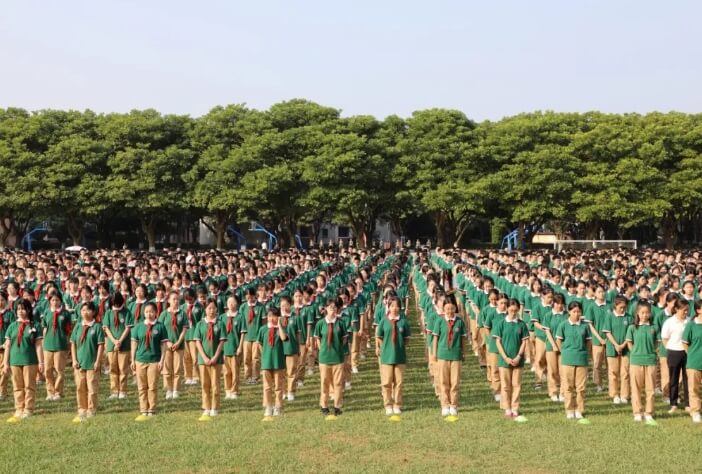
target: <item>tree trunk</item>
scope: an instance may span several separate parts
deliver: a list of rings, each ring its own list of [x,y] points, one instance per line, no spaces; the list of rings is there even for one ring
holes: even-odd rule
[[[215,231],[216,239],[216,249],[221,251],[224,247],[227,222],[227,214],[223,212],[219,212],[215,214],[216,220]]]
[[[672,213],[668,213],[664,218],[661,223],[664,244],[667,250],[673,249],[677,240],[677,227],[675,219]]]
[[[11,215],[0,217],[0,249],[4,249],[7,243],[7,241],[14,228],[14,221]]]
[[[469,226],[469,221],[467,220],[466,222],[460,225],[455,230],[454,240],[453,245],[454,247],[458,247],[460,243],[460,242]]]
[[[356,239],[357,247],[363,249],[368,248],[367,236],[365,232],[365,227],[363,223],[358,221],[352,221],[351,226],[353,229],[354,235]]]
[[[522,220],[518,223],[517,234],[517,249],[514,250],[517,250],[523,248],[524,244],[525,232],[525,224]]]
[[[437,240],[436,245],[443,248],[446,246],[445,229],[446,216],[445,216],[444,212],[437,212],[435,219],[435,223],[437,235]]]
[[[588,240],[599,240],[598,230],[599,232],[599,223],[597,220],[585,223],[584,227],[585,239]]]
[[[83,222],[75,217],[73,216],[68,216],[67,221],[67,229],[72,240],[74,246],[78,246],[82,245],[83,235],[84,232],[83,227]]]
[[[152,216],[148,218],[141,218],[142,231],[146,234],[148,245],[149,252],[156,252],[155,235],[155,220]]]

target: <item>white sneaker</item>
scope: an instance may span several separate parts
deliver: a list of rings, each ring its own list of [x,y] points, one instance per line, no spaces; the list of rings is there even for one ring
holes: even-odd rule
[[[236,393],[231,393],[230,399],[233,400],[237,400],[239,397],[240,396]]]
[[[447,407],[443,408],[442,407],[441,414],[444,417],[446,417],[450,415],[450,409]]]
[[[494,399],[496,402],[500,402],[501,400],[501,396],[500,394],[496,394],[494,395]]]
[[[62,398],[60,394],[56,394],[53,396],[53,400],[56,401],[58,401],[62,399]]]
[[[569,412],[566,414],[566,418],[570,420],[575,419],[575,414],[573,412]]]
[[[621,398],[621,400],[620,398],[621,404],[627,404],[628,402],[629,401],[625,398]]]
[[[401,413],[401,408],[399,407],[394,407],[393,410],[393,414],[396,415],[400,415]]]
[[[602,393],[604,390],[602,386],[597,386],[596,389],[596,393]]]
[[[359,372],[357,367],[352,367],[352,374],[358,374]]]
[[[695,423],[701,423],[702,421],[702,415],[698,414],[696,414],[692,416],[692,422]]]
[[[304,382],[302,381],[297,381],[297,387],[300,388],[304,387]]]
[[[214,417],[218,415],[218,411],[216,410],[212,409],[209,411],[209,415],[210,417]]]
[[[47,395],[46,400],[47,401],[53,401],[54,399],[54,395]]]
[[[179,398],[179,392],[177,391],[173,391],[172,394],[172,398],[175,399]]]
[[[185,379],[184,384],[185,385],[187,386],[192,384],[192,379]]]
[[[95,412],[89,411],[87,411],[85,416],[87,417],[85,418],[90,418],[95,417]]]
[[[576,411],[574,415],[576,419],[578,419],[579,420],[584,418],[582,414],[582,413]]]
[[[266,407],[264,411],[264,417],[268,417],[272,416],[273,412],[273,408],[271,407]]]
[[[281,416],[282,414],[282,408],[278,407],[274,407],[273,410],[272,415],[275,416]]]
[[[551,401],[555,402],[559,402],[559,397],[556,395],[552,395],[554,396],[550,397]]]
[[[224,399],[227,400],[229,400],[231,396],[231,393],[230,392],[226,392],[225,395]]]
[[[390,416],[394,414],[393,411],[394,410],[390,407],[387,407],[385,410],[385,412],[386,416]],[[443,411],[442,409],[442,413],[443,415]]]
[[[558,397],[558,401],[562,403],[565,401],[565,397],[563,395],[559,395]]]
[[[656,388],[654,392],[655,395],[659,396],[663,394],[663,393],[661,389],[662,388]]]
[[[312,369],[308,369],[307,371],[307,375],[310,376],[314,375],[314,370]]]
[[[346,382],[345,385],[345,390],[347,390],[351,389],[351,384],[350,382]]]
[[[641,422],[642,420],[642,416],[638,414],[636,415],[634,415],[634,421],[637,422]]]
[[[360,354],[359,356],[360,360],[364,360],[366,359],[366,355],[364,354]]]
[[[169,400],[173,398],[173,392],[171,391],[167,391],[165,397],[166,400]]]
[[[127,397],[126,393],[119,393],[118,398],[118,399],[123,400],[121,399],[126,399]]]
[[[291,393],[290,392],[287,396],[287,400],[290,401],[294,401],[295,399],[295,395]]]
[[[613,404],[621,404],[622,402],[620,398],[620,397],[617,396],[613,398]]]
[[[29,418],[31,415],[31,413],[27,412],[23,412],[21,416],[21,420],[22,418],[23,420]]]
[[[197,379],[192,379],[191,381],[191,385],[197,385],[199,384],[199,380]]]
[[[456,407],[449,407],[449,415],[452,416],[457,416],[458,412]]]
[[[108,398],[110,400],[115,400],[119,398],[119,395],[115,393],[111,394]]]

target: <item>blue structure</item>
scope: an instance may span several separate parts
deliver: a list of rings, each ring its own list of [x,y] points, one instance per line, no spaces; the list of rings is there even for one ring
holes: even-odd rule
[[[501,249],[506,249],[511,252],[512,250],[517,248],[518,230],[517,228],[506,235],[503,239],[501,245]]]
[[[235,237],[237,240],[237,248],[241,248],[242,244],[246,245],[247,244],[247,240],[244,235],[237,231],[234,227],[230,225],[230,226],[227,227],[226,231],[231,237]]]
[[[21,248],[22,248],[28,251],[32,251],[32,235],[39,232],[49,232],[48,223],[44,222],[35,227],[25,234],[22,239],[20,244]]]
[[[267,250],[271,251],[274,247],[274,244],[277,245],[278,241],[277,237],[256,221],[251,221],[251,225],[249,230],[255,232],[262,232],[268,235],[268,246]]]
[[[302,250],[305,250],[305,247],[302,240],[300,235],[299,234],[295,234],[295,239],[297,243],[298,248]]]

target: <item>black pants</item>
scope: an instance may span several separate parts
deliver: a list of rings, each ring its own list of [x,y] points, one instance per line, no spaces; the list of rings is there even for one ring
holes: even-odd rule
[[[680,392],[679,383],[680,375],[682,374],[683,387],[684,391],[684,396],[682,399],[684,408],[689,406],[688,383],[686,369],[687,353],[683,351],[667,350],[667,361],[669,369],[670,381],[670,406],[677,406]]]

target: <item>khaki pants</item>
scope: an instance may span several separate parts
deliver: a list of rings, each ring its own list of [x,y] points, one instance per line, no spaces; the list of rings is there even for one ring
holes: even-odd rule
[[[136,374],[138,387],[139,403],[141,413],[155,413],[157,402],[157,389],[159,376],[158,363],[144,363],[136,362]]]
[[[341,408],[343,401],[343,391],[344,387],[343,376],[343,363],[333,365],[319,364],[320,380],[321,384],[320,405],[323,408],[328,408],[329,393],[333,390],[335,408]]]
[[[98,396],[99,380],[100,372],[95,370],[88,370],[78,369],[74,371],[77,395],[78,415],[84,415],[88,413],[96,414]]]
[[[359,358],[361,342],[361,333],[357,332],[352,333],[351,350],[351,363],[352,367],[357,368],[359,364]]]
[[[202,393],[202,410],[219,410],[220,404],[220,382],[222,370],[222,364],[217,364],[212,366],[208,366],[200,365],[199,368]]]
[[[587,378],[587,367],[583,366],[576,366],[562,365],[561,373],[562,377],[562,382],[565,386],[564,396],[565,398],[565,407],[566,413],[576,412],[584,413],[585,407],[585,390]]]
[[[548,393],[549,397],[563,395],[563,388],[561,384],[560,369],[560,354],[557,352],[551,351],[546,353],[547,371],[547,379]]]
[[[110,370],[110,389],[112,394],[123,393],[127,393],[127,379],[130,362],[130,352],[121,352],[113,351],[108,353],[109,366]]]
[[[239,394],[240,374],[242,355],[236,356],[224,356],[224,381],[225,393],[232,393]]]
[[[629,365],[629,360],[628,356],[618,356],[616,357],[607,357],[609,393],[610,398],[619,397],[626,399],[628,399],[630,394]]]
[[[385,408],[395,407],[400,408],[403,406],[403,391],[405,364],[393,364],[395,365],[382,364],[380,368],[382,395]]]
[[[179,391],[181,376],[181,371],[183,360],[183,350],[174,351],[168,350],[165,355],[163,369],[162,371],[164,383],[164,387],[166,391]]]
[[[44,351],[45,374],[47,395],[49,396],[58,395],[63,396],[64,392],[64,377],[68,351]]]
[[[11,366],[12,383],[14,390],[14,394],[15,410],[16,414],[27,413],[31,413],[34,411],[36,398],[36,382],[38,369],[38,365],[30,365],[26,366]]]
[[[351,361],[351,355],[349,354],[344,356],[343,373],[343,379],[344,383],[350,383],[351,379],[351,368],[352,370]]]
[[[485,365],[485,360],[480,358],[481,354],[480,350],[481,344],[480,334],[479,330],[477,326],[477,321],[474,319],[469,319],[469,323],[471,342],[472,348],[474,352],[477,352],[479,359],[479,365]]]
[[[688,381],[689,399],[690,412],[692,415],[699,414],[702,408],[701,406],[700,393],[700,385],[702,382],[702,371],[694,369],[686,369]]]
[[[498,354],[489,352],[487,354],[487,373],[488,381],[492,390],[494,394],[500,393],[501,390],[500,375],[498,364]]]
[[[605,345],[595,346],[593,344],[592,348],[593,370],[593,381],[595,385],[600,387],[603,386],[603,379],[602,374],[604,366],[605,356]]]
[[[461,361],[452,361],[439,359],[438,364],[438,368],[440,379],[440,395],[442,408],[451,407],[457,407],[459,402],[460,375],[461,365]]]
[[[512,367],[514,368],[499,368],[499,372],[501,383],[501,392],[500,407],[504,410],[518,411],[520,403],[521,384],[522,374],[522,368]]]
[[[656,366],[646,366],[630,365],[631,387],[631,402],[634,415],[641,415],[645,413],[647,415],[652,415],[654,410],[655,382],[655,378]],[[646,404],[644,413],[641,401],[641,395],[645,390],[645,398]]]
[[[7,377],[3,369],[4,367],[4,351],[0,349],[0,396],[4,397],[7,393]]]
[[[308,350],[307,355],[307,367],[308,369],[313,370],[316,365],[318,352],[317,348],[313,344],[311,348]]]
[[[197,380],[199,377],[199,373],[197,367],[197,345],[195,341],[187,341],[185,346],[184,357],[184,375],[186,380]]]
[[[658,370],[660,377],[660,386],[663,393],[664,398],[669,398],[670,394],[670,376],[669,369],[667,361],[667,357],[659,357]]]
[[[285,375],[285,369],[278,369],[276,370],[262,370],[261,372],[263,384],[263,407],[270,407],[274,406],[279,408],[283,406],[283,395]]]
[[[296,381],[300,381],[304,382],[306,366],[307,356],[308,351],[306,345],[300,345],[300,352],[298,361],[296,377]]]
[[[527,338],[527,342],[525,350],[525,360],[528,360],[531,364],[534,359],[535,355],[535,350],[534,343],[535,335],[534,337],[532,332],[530,335],[528,339]]]
[[[259,378],[260,366],[260,356],[261,358],[260,350],[261,346],[255,342],[244,341],[243,351],[244,363],[244,375],[247,380],[252,378],[257,379]]]
[[[534,351],[535,349],[534,357],[532,360],[532,365],[535,369],[535,374],[538,384],[542,381],[546,372],[546,346],[544,341],[536,337],[534,341]]]
[[[286,366],[287,393],[295,394],[297,386],[296,381],[297,370],[298,368],[299,356],[300,355],[296,354],[291,356],[286,356],[285,360]]]

